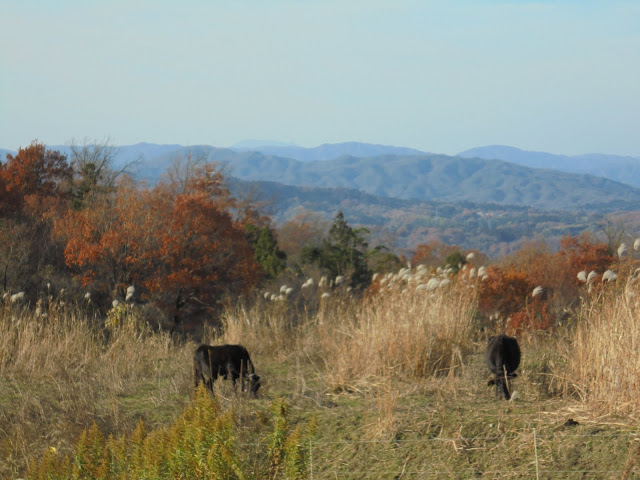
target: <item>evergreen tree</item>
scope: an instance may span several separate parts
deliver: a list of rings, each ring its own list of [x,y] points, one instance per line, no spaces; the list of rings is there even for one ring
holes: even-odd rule
[[[266,277],[270,279],[275,279],[286,267],[287,256],[285,252],[280,249],[277,241],[271,229],[266,226],[260,229],[253,225],[247,225],[246,230],[247,237],[254,248],[254,255],[256,260],[261,266]]]
[[[463,265],[467,263],[465,258],[460,251],[455,251],[448,255],[445,259],[444,264],[444,268],[451,268],[456,274]]]
[[[367,266],[366,258],[368,245],[363,236],[370,232],[365,228],[352,229],[348,224],[341,210],[334,219],[329,231],[328,237],[324,239],[319,247],[305,247],[302,252],[302,260],[307,263],[314,263],[327,270],[334,279],[337,275],[350,276],[350,285],[355,288],[366,288],[370,281],[371,273]]]

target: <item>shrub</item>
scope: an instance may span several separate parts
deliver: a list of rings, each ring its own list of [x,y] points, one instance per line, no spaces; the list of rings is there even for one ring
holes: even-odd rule
[[[141,478],[148,479],[210,479],[214,478],[235,479],[264,478],[264,473],[269,471],[272,478],[281,478],[280,472],[288,479],[305,479],[308,471],[307,445],[315,427],[312,421],[303,435],[301,426],[291,430],[287,422],[288,407],[284,399],[276,399],[272,405],[273,429],[266,439],[267,457],[270,465],[258,466],[258,472],[253,471],[246,460],[247,446],[237,444],[237,430],[232,411],[222,412],[219,404],[209,393],[202,384],[196,391],[195,398],[178,419],[168,428],[159,428],[148,432],[141,421],[131,435],[117,438],[110,436],[106,438],[95,423],[81,434],[70,455],[60,457],[54,449],[47,449],[40,461],[29,472],[29,478],[40,480],[101,480]]]

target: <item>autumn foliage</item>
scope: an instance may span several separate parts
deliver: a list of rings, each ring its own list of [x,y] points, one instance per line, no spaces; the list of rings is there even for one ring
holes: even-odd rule
[[[418,265],[422,264],[432,266],[441,265],[446,257],[451,254],[460,250],[459,247],[449,245],[436,241],[434,241],[427,244],[421,244],[416,247],[416,251],[411,260],[411,265]]]
[[[66,157],[58,152],[47,150],[44,145],[34,141],[29,147],[19,149],[16,155],[7,155],[5,161],[0,163],[0,257],[2,261],[2,279],[1,288],[5,291],[13,291],[17,288],[35,290],[42,287],[48,275],[64,267],[61,254],[61,246],[51,239],[51,226],[54,218],[62,213],[66,207],[71,186],[72,170],[66,161]]]
[[[226,298],[247,295],[260,281],[273,282],[295,262],[315,264],[325,275],[351,275],[352,286],[369,284],[371,264],[375,263],[375,271],[396,270],[400,259],[384,248],[367,250],[366,230],[350,228],[342,214],[331,227],[314,213],[303,211],[276,230],[266,216],[259,214],[252,200],[238,200],[231,195],[221,170],[192,157],[176,162],[161,182],[151,188],[139,185],[125,175],[110,170],[110,149],[103,145],[85,144],[83,148],[73,149],[71,162],[59,152],[47,150],[43,144],[35,142],[0,164],[0,258],[4,259],[2,287],[6,293],[24,289],[33,301],[52,279],[72,287],[71,274],[80,286],[96,294],[93,298],[104,307],[110,306],[112,299],[124,299],[127,287],[134,284],[139,300],[152,302],[176,320],[194,310],[216,310]],[[488,269],[486,277],[478,283],[478,312],[486,318],[499,318],[510,328],[547,328],[556,324],[568,310],[575,309],[586,287],[575,275],[580,271],[603,273],[618,262],[609,245],[586,235],[563,238],[558,251],[552,251],[544,242],[532,242]],[[418,245],[410,264],[451,267],[453,274],[468,261],[461,248],[436,241]],[[475,251],[467,267],[490,264],[486,255]],[[543,294],[533,295],[534,288],[541,287]]]
[[[243,294],[256,285],[260,277],[260,271],[240,222],[235,221],[230,210],[234,201],[221,186],[222,177],[208,166],[200,170],[187,184],[183,191],[176,191],[175,185],[163,183],[150,190],[139,188],[127,181],[120,183],[117,193],[97,199],[91,207],[78,211],[70,210],[57,225],[56,232],[66,240],[65,257],[66,263],[77,271],[84,285],[95,290],[108,291],[116,298],[123,298],[127,286],[132,284],[141,289],[143,298],[155,301],[175,316],[178,311],[188,304],[214,308],[226,293]]]
[[[577,273],[583,270],[588,272],[593,270],[601,274],[615,264],[616,260],[612,255],[607,245],[584,234],[578,237],[569,236],[562,239],[560,249],[556,252],[551,252],[545,243],[535,242],[525,245],[519,251],[504,259],[501,265],[487,268],[488,278],[480,284],[479,299],[479,309],[486,316],[501,319],[507,328],[516,331],[524,328],[545,329],[555,325],[567,311],[578,306],[580,295],[584,293],[586,286],[578,280]],[[533,292],[536,287],[542,287],[542,292],[534,297]]]
[[[0,215],[13,217],[23,214],[42,214],[68,197],[72,174],[72,170],[65,156],[55,151],[47,150],[43,144],[34,141],[28,148],[20,148],[16,155],[7,155],[6,162],[0,164]]]

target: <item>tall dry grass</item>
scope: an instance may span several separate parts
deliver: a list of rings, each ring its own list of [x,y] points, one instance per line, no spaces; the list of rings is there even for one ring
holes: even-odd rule
[[[243,343],[253,350],[283,357],[305,358],[323,364],[323,376],[333,390],[367,389],[379,378],[385,378],[390,374],[412,378],[435,376],[452,373],[462,366],[473,349],[473,313],[476,303],[469,290],[460,291],[453,287],[432,292],[416,292],[413,286],[404,286],[362,299],[347,295],[335,295],[326,299],[319,299],[314,308],[300,312],[282,302],[260,302],[251,308],[239,307],[227,312],[219,342]]]
[[[415,292],[411,286],[381,292],[375,296],[364,300],[359,309],[349,305],[337,305],[335,310],[325,309],[317,316],[315,324],[321,349],[325,354],[328,378],[335,387],[366,384],[385,377],[389,372],[409,378],[438,376],[452,373],[463,366],[472,350],[474,299],[469,290],[460,291],[453,287],[432,292]]]
[[[16,474],[48,447],[65,450],[85,427],[96,421],[105,432],[131,431],[141,417],[151,424],[162,423],[178,416],[189,400],[192,388],[191,359],[193,343],[173,344],[168,335],[139,328],[138,320],[132,317],[123,326],[107,331],[97,324],[97,320],[86,316],[81,309],[74,306],[54,304],[48,309],[48,318],[43,318],[26,309],[18,309],[8,305],[0,306],[0,392],[0,477]]]
[[[577,390],[585,403],[603,413],[627,413],[640,414],[640,324],[640,293],[637,282],[630,280],[625,284],[609,285],[591,300],[583,302],[568,354],[568,370],[564,374]]]

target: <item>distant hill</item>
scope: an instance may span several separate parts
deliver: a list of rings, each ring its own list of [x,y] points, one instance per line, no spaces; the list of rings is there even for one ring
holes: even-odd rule
[[[382,243],[397,252],[412,252],[419,244],[437,241],[467,249],[477,249],[495,257],[515,251],[526,241],[542,237],[553,246],[558,246],[560,238],[569,234],[576,235],[586,230],[594,230],[604,216],[596,213],[536,210],[532,208],[466,202],[458,203],[393,199],[369,194],[358,190],[345,188],[299,187],[272,182],[239,180],[234,178],[231,182],[232,193],[241,197],[251,191],[251,197],[265,203],[267,212],[276,223],[281,224],[293,218],[301,209],[317,213],[328,221],[332,220],[340,209],[351,225],[367,227],[370,231],[369,242],[372,246]]]
[[[236,143],[228,147],[229,149],[237,151],[253,150],[258,151],[262,151],[259,149],[266,147],[298,147],[294,143],[290,143],[273,141],[267,140],[248,139]]]
[[[405,156],[382,156],[367,158],[344,157],[320,162],[304,162],[254,153],[250,155],[236,158],[228,164],[230,173],[241,179],[275,181],[291,185],[354,188],[370,194],[402,199],[433,200],[455,202],[495,203],[505,205],[528,206],[545,209],[579,209],[589,205],[591,209],[596,205],[610,205],[614,203],[640,205],[640,190],[624,184],[593,176],[530,168],[497,160],[469,159],[439,155]]]
[[[469,249],[476,248],[495,257],[518,249],[524,241],[540,237],[556,245],[562,236],[596,228],[606,212],[640,210],[640,190],[618,182],[590,175],[570,173],[543,168],[534,168],[498,160],[426,154],[397,155],[393,154],[357,157],[350,155],[331,159],[302,161],[250,150],[238,151],[204,145],[196,146],[141,144],[117,147],[114,151],[116,168],[134,162],[133,171],[137,177],[154,184],[175,159],[190,157],[206,162],[216,162],[224,166],[234,193],[241,197],[250,193],[268,205],[267,211],[278,224],[289,220],[303,208],[331,220],[341,209],[350,223],[371,229],[370,244],[382,243],[399,251],[411,252],[418,244],[435,240]],[[562,159],[543,157],[534,166],[545,167]],[[67,146],[50,146],[64,153],[70,153]],[[372,151],[362,147],[360,153]],[[489,155],[498,156],[499,150]]]
[[[507,146],[495,145],[475,148],[460,153],[456,156],[467,158],[496,159],[534,168],[544,168],[573,173],[588,174],[606,178],[624,183],[640,188],[640,157],[622,156],[602,154],[590,154],[571,156],[558,155],[544,152],[527,151]]]
[[[289,185],[319,187],[340,187],[357,189],[367,193],[391,198],[456,202],[494,203],[504,205],[527,206],[544,209],[575,209],[588,208],[602,211],[613,208],[636,208],[640,203],[640,190],[621,183],[594,176],[531,168],[502,161],[428,154],[414,155],[385,155],[361,158],[345,156],[330,160],[303,162],[288,158],[251,151],[236,151],[203,145],[187,147],[164,146],[158,150],[159,155],[155,155],[148,150],[141,152],[140,145],[119,148],[118,163],[123,158],[132,158],[133,147],[141,160],[136,167],[137,176],[152,183],[169,167],[174,159],[190,155],[195,158],[224,165],[228,174],[244,180],[277,182]]]
[[[289,158],[301,161],[316,161],[329,160],[344,156],[363,157],[369,157],[383,155],[423,155],[425,152],[411,148],[390,146],[355,142],[344,142],[346,143],[326,144],[311,148],[307,148],[293,145],[262,145],[254,144],[250,146],[234,146],[230,148],[235,151],[254,151],[262,153],[266,155],[271,155]]]
[[[244,180],[277,182],[288,185],[331,188],[350,188],[381,197],[428,201],[490,203],[548,209],[610,211],[614,209],[640,209],[640,190],[629,185],[640,185],[640,160],[636,158],[594,154],[575,157],[567,157],[539,152],[527,152],[510,147],[497,146],[468,150],[455,157],[422,153],[413,149],[350,142],[307,149],[293,145],[249,145],[251,149],[234,150],[204,145],[188,146],[143,143],[115,148],[115,167],[135,162],[129,169],[138,178],[154,184],[175,159],[190,156],[209,162],[216,162],[225,166],[227,174]],[[255,151],[253,147],[286,153],[285,156]],[[621,182],[603,178],[604,173],[621,178]],[[50,146],[55,149],[68,154],[69,148],[65,146]],[[602,172],[601,176],[568,172]],[[492,157],[508,157],[510,161],[496,160]],[[343,152],[355,153],[331,158]],[[394,152],[376,156],[379,151]],[[305,160],[296,160],[292,155]]]

